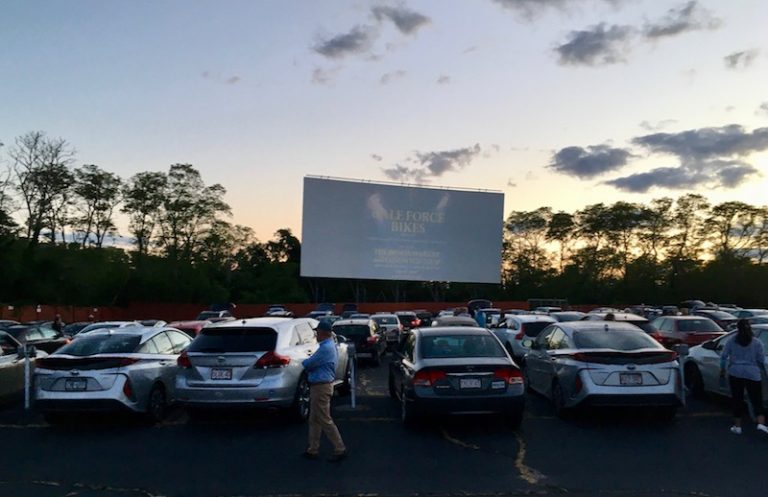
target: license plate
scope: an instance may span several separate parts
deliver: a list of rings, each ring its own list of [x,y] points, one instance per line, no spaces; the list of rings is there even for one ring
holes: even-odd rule
[[[461,389],[478,389],[482,387],[481,379],[460,379],[459,385]]]
[[[213,368],[211,371],[211,380],[232,380],[232,369],[228,368]]]
[[[77,378],[75,379],[67,379],[65,382],[65,390],[70,391],[81,391],[86,390],[87,386],[87,379],[82,379]]]
[[[642,385],[642,375],[639,373],[620,373],[620,384],[629,386],[636,385]]]

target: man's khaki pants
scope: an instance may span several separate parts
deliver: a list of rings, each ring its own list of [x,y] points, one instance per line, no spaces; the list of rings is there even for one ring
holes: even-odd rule
[[[309,442],[308,453],[317,454],[319,449],[321,434],[323,432],[333,445],[335,454],[344,453],[346,449],[339,432],[331,417],[330,410],[330,404],[334,389],[331,383],[311,385],[310,390]]]

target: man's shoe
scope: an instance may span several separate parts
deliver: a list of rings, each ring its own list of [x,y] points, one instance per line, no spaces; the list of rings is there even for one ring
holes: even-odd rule
[[[768,434],[768,426],[767,426],[763,424],[758,424],[757,426],[757,430],[766,434]]]
[[[334,462],[338,462],[346,458],[348,454],[346,450],[344,452],[338,453],[333,454],[329,459],[329,460]]]
[[[730,432],[737,435],[741,435],[742,433],[742,428],[737,426],[731,426],[730,428]]]
[[[316,460],[319,458],[319,454],[306,451],[301,454],[301,455],[303,458],[311,460]]]

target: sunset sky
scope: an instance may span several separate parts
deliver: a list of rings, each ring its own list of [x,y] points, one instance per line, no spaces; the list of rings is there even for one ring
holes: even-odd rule
[[[307,175],[497,190],[505,193],[505,213],[547,206],[571,212],[595,202],[635,201],[700,192],[715,202],[735,199],[762,205],[768,201],[768,1],[591,0],[267,1],[65,1],[5,0],[0,23],[0,168],[8,164],[7,150],[17,136],[36,129],[67,140],[77,149],[77,164],[96,164],[125,178],[141,171],[166,170],[171,163],[193,163],[208,184],[222,183],[233,211],[232,222],[251,226],[260,240],[269,239],[278,228],[288,227],[301,234],[302,178]]]

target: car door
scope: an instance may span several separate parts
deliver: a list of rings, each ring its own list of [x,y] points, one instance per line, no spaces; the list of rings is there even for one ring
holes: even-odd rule
[[[166,387],[166,392],[168,392],[168,401],[175,399],[175,379],[178,369],[177,362],[178,356],[188,347],[192,340],[186,333],[170,330],[166,330],[165,332],[171,342],[173,349],[173,358],[170,365],[167,360],[163,361],[167,364],[162,364],[162,377]]]
[[[567,348],[567,338],[564,332],[559,328],[554,328],[548,339],[544,344],[546,347],[546,355],[542,354],[540,379],[542,391],[545,391],[547,396],[551,398],[551,388],[555,379],[562,380],[558,376],[559,365],[556,353],[561,348]],[[562,384],[563,389],[567,392],[571,391],[572,387],[567,384]]]
[[[150,391],[155,382],[159,380],[164,384],[167,399],[173,397],[174,374],[177,356],[174,352],[173,343],[164,331],[161,331],[143,343],[137,350],[141,361],[126,368],[127,372],[131,379],[140,402],[146,402]]]
[[[408,335],[403,344],[402,348],[397,354],[397,359],[392,364],[391,368],[394,378],[394,386],[397,392],[401,392],[407,389],[411,385],[413,377],[415,373],[415,360],[416,336],[414,333]]]
[[[525,365],[529,383],[531,388],[539,392],[544,394],[546,389],[544,382],[545,373],[547,366],[544,364],[549,362],[548,347],[549,338],[556,328],[555,326],[549,326],[543,330],[535,340],[533,345],[525,357]]]
[[[715,392],[724,395],[729,395],[728,386],[727,381],[720,381],[720,359],[725,343],[734,335],[727,335],[713,342],[714,348],[711,349],[702,347],[698,353],[697,362],[704,386],[705,391]]]
[[[18,344],[10,335],[0,332],[0,398],[4,398],[17,393],[23,388],[23,361],[18,358]]]

